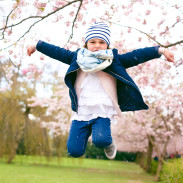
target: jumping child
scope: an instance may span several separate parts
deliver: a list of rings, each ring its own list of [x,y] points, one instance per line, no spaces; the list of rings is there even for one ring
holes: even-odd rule
[[[166,49],[159,46],[139,49],[123,54],[118,54],[118,49],[110,49],[110,31],[108,25],[102,22],[98,22],[90,26],[87,30],[85,38],[85,43],[84,47],[75,51],[67,50],[42,41],[38,41],[37,45],[28,47],[27,52],[29,56],[37,50],[42,53],[48,56],[64,63],[70,65],[65,76],[65,83],[69,88],[69,92],[73,114],[71,118],[72,122],[69,135],[67,142],[68,153],[73,157],[79,157],[84,155],[88,140],[88,139],[92,133],[92,142],[99,148],[103,148],[106,155],[109,159],[114,159],[116,155],[116,146],[111,135],[111,121],[113,121],[115,116],[121,116],[121,111],[132,111],[148,109],[148,107],[144,102],[140,91],[135,83],[127,73],[125,69],[129,68],[153,59],[158,58],[163,54],[168,62],[174,62],[174,55]]]

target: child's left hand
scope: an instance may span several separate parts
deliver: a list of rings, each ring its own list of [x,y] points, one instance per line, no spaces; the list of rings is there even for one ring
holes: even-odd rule
[[[172,62],[174,62],[174,54],[167,49],[165,48],[163,55],[164,55],[167,60],[167,61]]]

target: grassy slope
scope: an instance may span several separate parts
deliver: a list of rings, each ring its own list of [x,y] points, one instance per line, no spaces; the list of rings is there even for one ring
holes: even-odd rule
[[[153,177],[145,173],[140,169],[138,165],[131,163],[117,161],[103,160],[79,159],[65,158],[61,159],[60,164],[56,159],[52,159],[48,162],[43,158],[22,157],[18,156],[12,164],[8,165],[0,161],[0,183],[154,183]]]

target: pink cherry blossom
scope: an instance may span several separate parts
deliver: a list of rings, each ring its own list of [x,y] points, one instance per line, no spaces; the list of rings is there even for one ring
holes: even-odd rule
[[[150,15],[151,11],[152,10],[147,10],[145,14],[146,15]]]
[[[42,54],[40,57],[40,60],[44,60],[44,56]]]
[[[7,52],[11,55],[13,52],[14,51],[10,50]]]
[[[74,16],[75,12],[74,14],[74,11],[72,11],[68,14],[71,16]]]
[[[55,0],[56,7],[57,6],[63,6],[67,3],[65,1],[61,0]]]
[[[65,23],[68,28],[71,24],[71,23],[72,22],[68,21]]]

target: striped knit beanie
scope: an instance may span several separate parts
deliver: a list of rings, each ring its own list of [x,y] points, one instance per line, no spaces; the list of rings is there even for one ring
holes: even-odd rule
[[[110,43],[110,35],[111,33],[107,24],[102,22],[97,22],[99,23],[95,23],[88,28],[86,32],[85,39],[85,44],[91,39],[95,38],[104,40],[107,44],[109,47]]]

